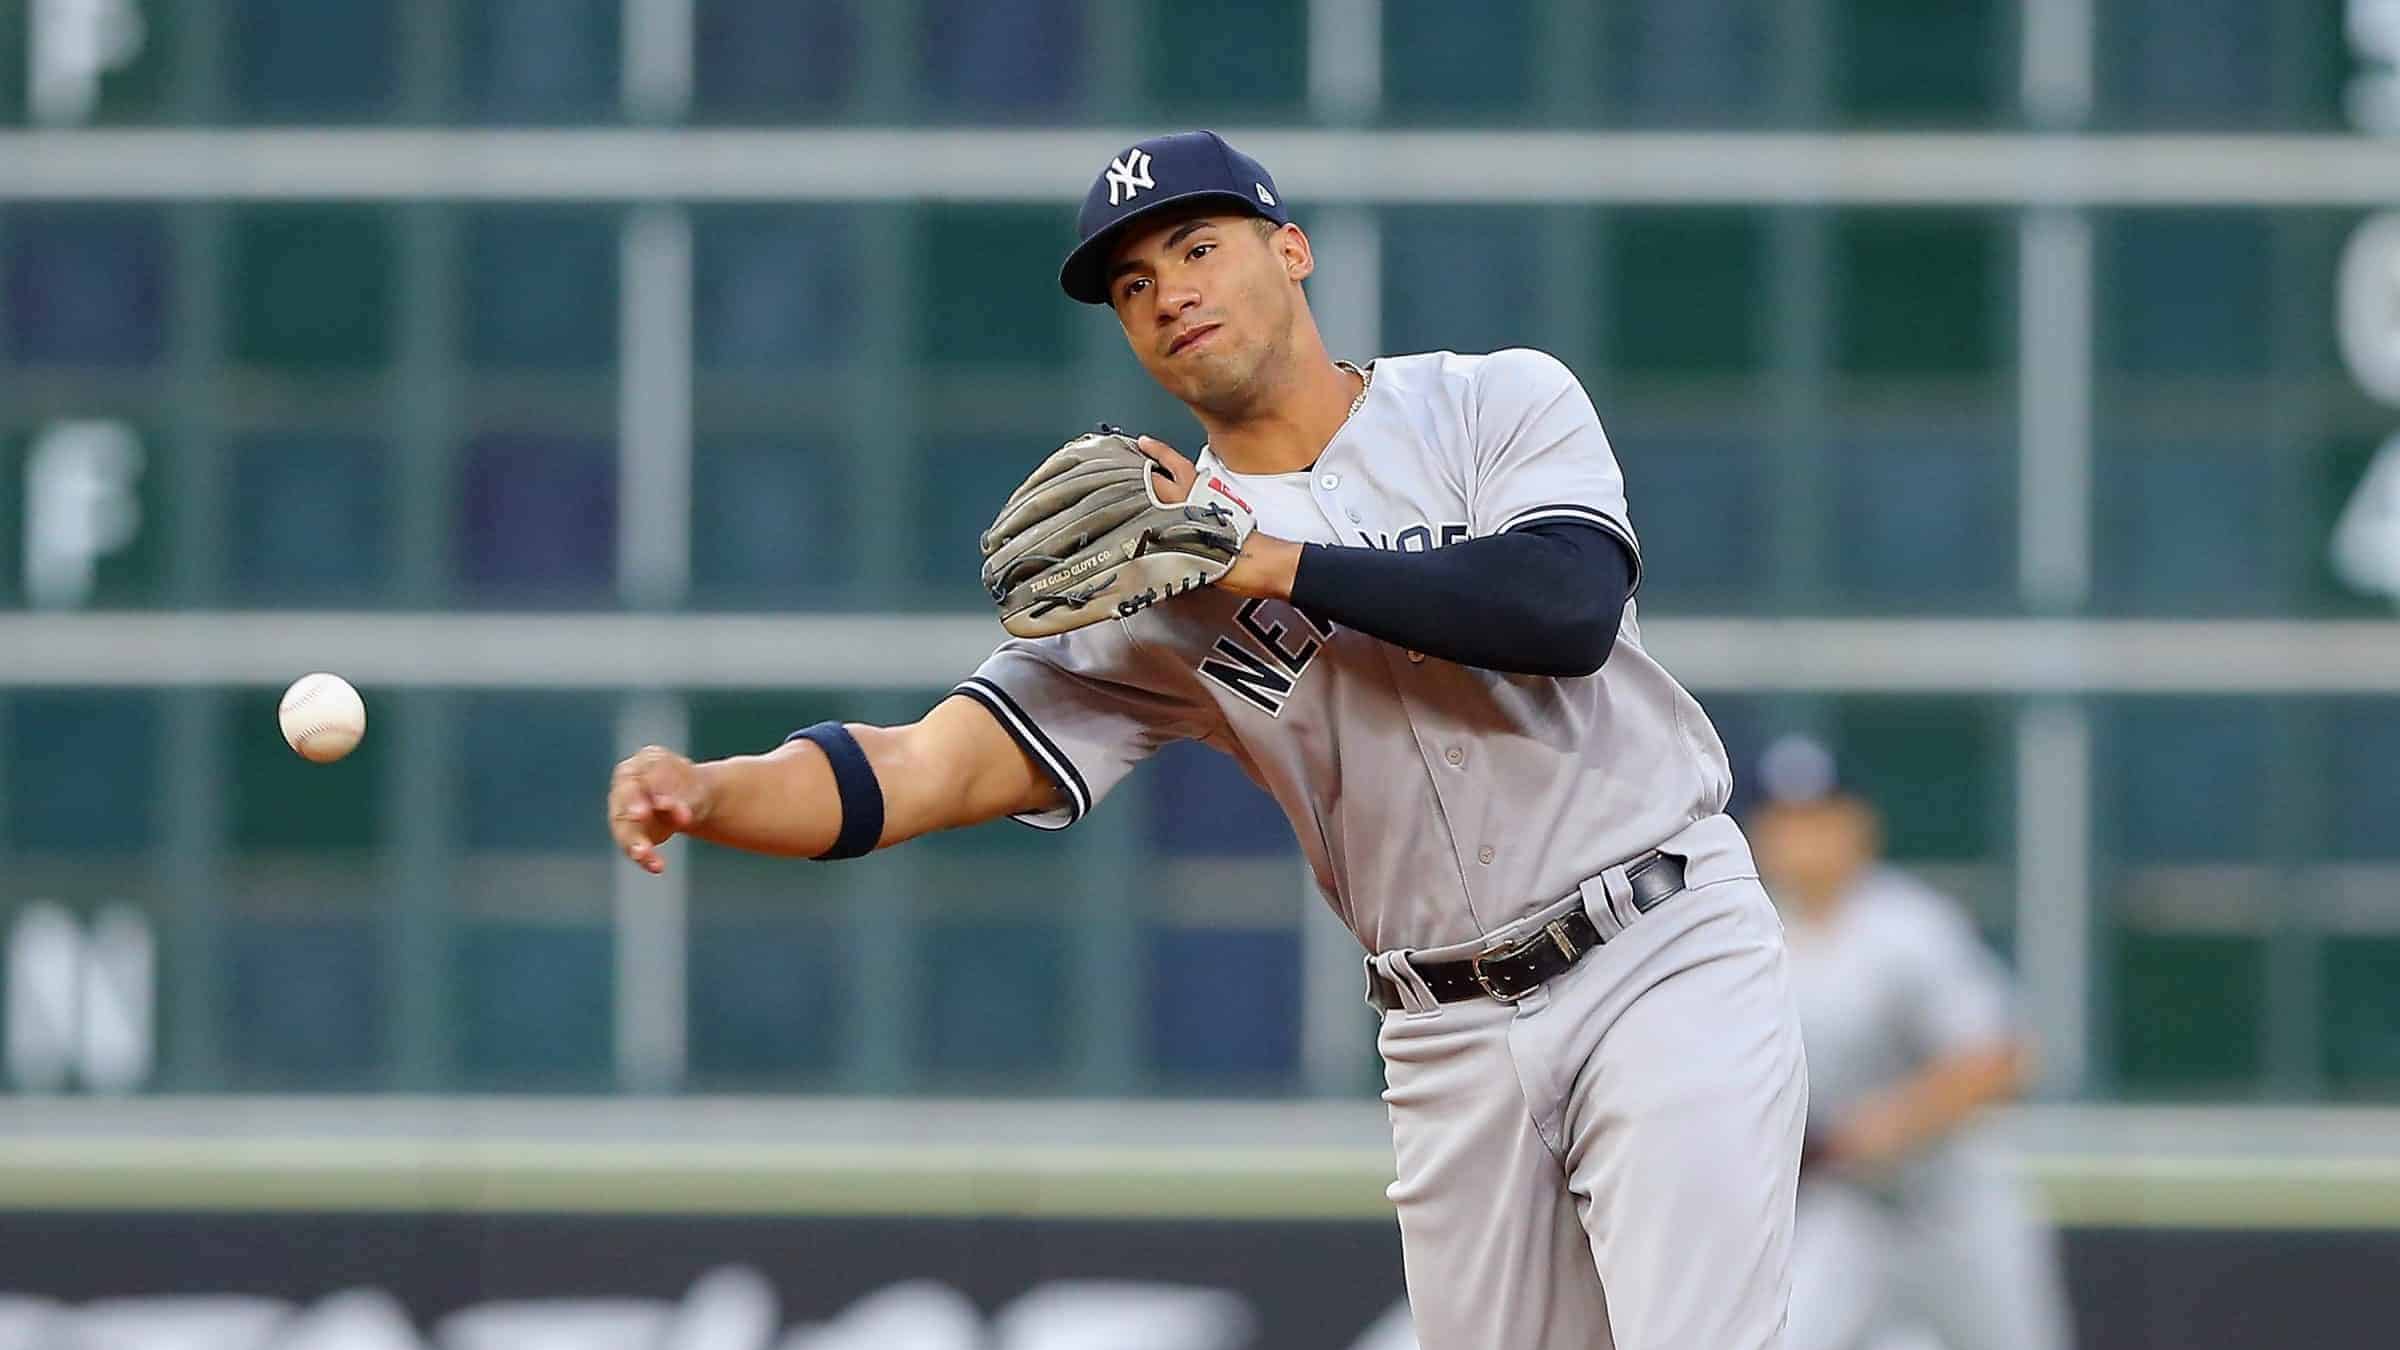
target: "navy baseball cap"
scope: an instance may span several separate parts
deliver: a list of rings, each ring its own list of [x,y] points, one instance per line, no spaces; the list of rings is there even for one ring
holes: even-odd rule
[[[1066,258],[1059,281],[1068,296],[1087,305],[1108,302],[1106,268],[1111,249],[1125,226],[1162,207],[1212,200],[1283,225],[1291,220],[1274,182],[1264,167],[1212,131],[1200,130],[1154,137],[1140,142],[1111,159],[1087,191],[1076,222],[1081,243]]]
[[[1788,733],[1773,740],[1758,755],[1749,774],[1738,776],[1733,811],[1738,815],[1776,804],[1808,804],[1850,794],[1851,788],[1844,765],[1830,747],[1813,737]]]

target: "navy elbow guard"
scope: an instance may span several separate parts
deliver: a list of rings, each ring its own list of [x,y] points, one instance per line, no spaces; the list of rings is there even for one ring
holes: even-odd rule
[[[805,739],[818,746],[829,759],[842,811],[841,825],[834,843],[815,860],[839,860],[863,856],[877,847],[884,827],[884,795],[871,764],[855,737],[839,722],[825,721],[792,733],[786,740]]]

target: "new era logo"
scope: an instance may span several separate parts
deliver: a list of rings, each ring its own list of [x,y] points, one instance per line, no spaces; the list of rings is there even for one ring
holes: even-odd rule
[[[1130,200],[1141,190],[1156,187],[1150,173],[1151,155],[1135,148],[1122,157],[1111,161],[1104,175],[1109,188],[1109,203],[1113,207]]]
[[[1276,199],[1263,184],[1254,183],[1254,192],[1259,201],[1264,205],[1271,207],[1276,205]]]

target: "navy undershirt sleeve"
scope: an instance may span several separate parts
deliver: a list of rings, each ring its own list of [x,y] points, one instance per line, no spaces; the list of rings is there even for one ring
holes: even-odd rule
[[[1600,670],[1612,649],[1634,579],[1632,560],[1621,541],[1597,526],[1550,521],[1421,553],[1306,544],[1297,567],[1291,602],[1315,617],[1442,660],[1510,674],[1581,677]]]

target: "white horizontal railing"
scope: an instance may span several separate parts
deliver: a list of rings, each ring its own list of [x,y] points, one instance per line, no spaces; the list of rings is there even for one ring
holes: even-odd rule
[[[402,687],[633,689],[830,688],[940,689],[971,671],[1004,635],[988,615],[872,615],[185,612],[96,614],[0,613],[0,687],[64,685],[138,687],[280,684],[310,670],[333,670],[363,685]],[[1643,624],[1644,645],[1690,686],[1710,690],[1775,692],[2400,694],[2400,622],[1670,618]]]
[[[1679,204],[2262,206],[2376,206],[2400,202],[2400,138],[2300,135],[1292,130],[1234,128],[1227,134],[1272,167],[1295,203],[1561,202]],[[271,129],[0,131],[0,201],[54,199],[891,200],[1073,202],[1110,153],[1150,131],[1099,126],[1081,129],[580,129],[562,130]]]

